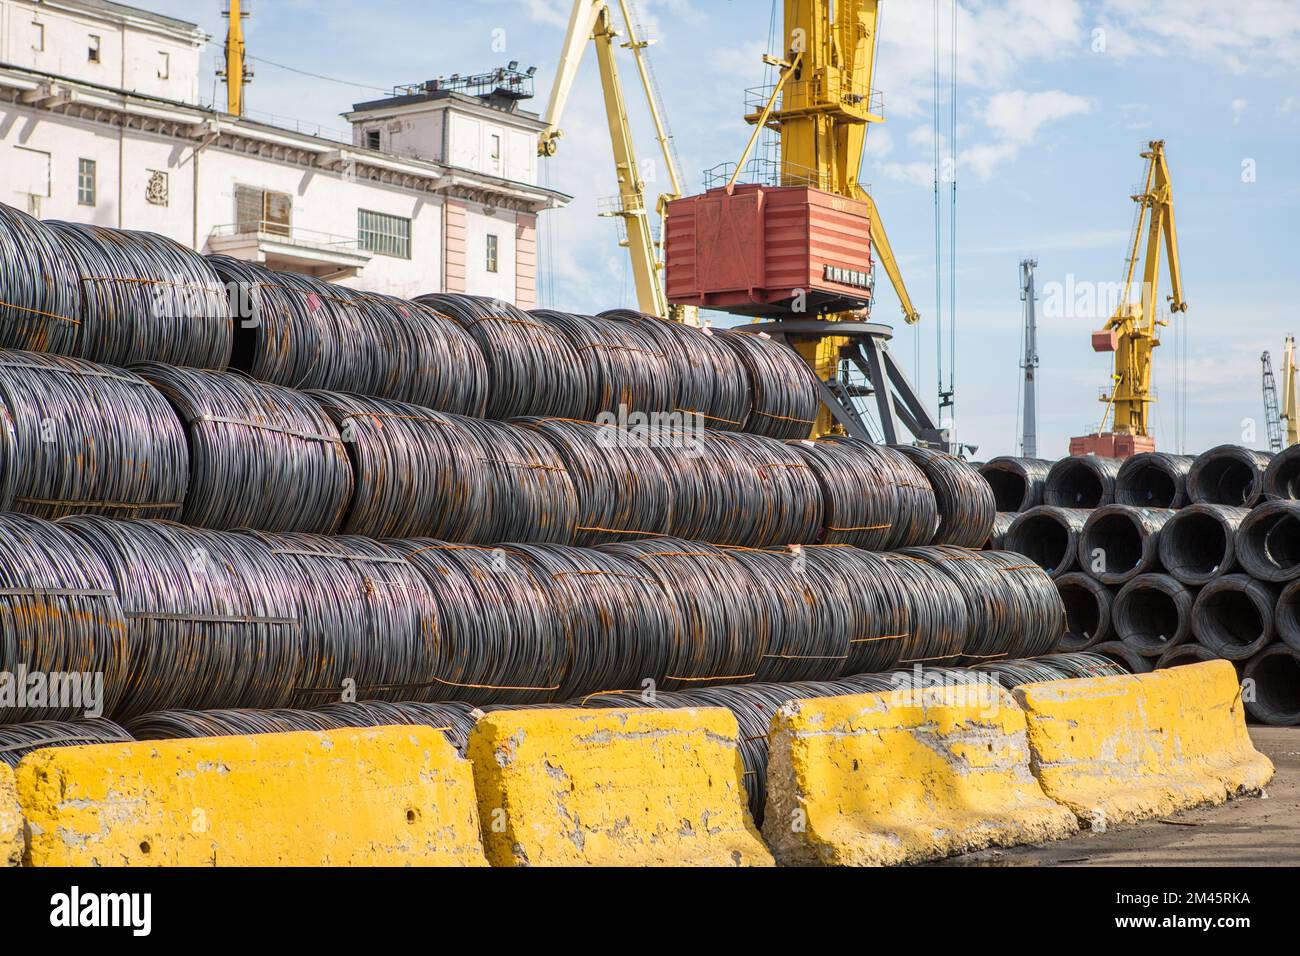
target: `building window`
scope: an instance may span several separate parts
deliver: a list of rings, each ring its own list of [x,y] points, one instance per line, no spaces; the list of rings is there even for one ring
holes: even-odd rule
[[[491,158],[495,164],[500,162],[501,157],[501,136],[494,133],[491,137]]]
[[[377,151],[381,150],[381,131],[378,129],[365,130],[365,144],[367,148]]]
[[[101,62],[101,37],[97,35],[89,35],[88,52],[88,62],[97,64]]]
[[[361,249],[383,255],[411,259],[411,219],[389,215],[362,209],[358,209],[358,238]]]
[[[79,205],[92,206],[96,205],[96,164],[94,160],[82,158],[78,160],[78,170],[77,193]]]
[[[38,22],[32,22],[33,33],[32,40],[32,49],[37,52],[42,52],[45,48],[45,28],[43,24]]]
[[[170,54],[164,51],[159,51],[159,57],[158,78],[163,79],[169,79],[170,75]]]
[[[498,236],[494,234],[486,234],[486,270],[490,273],[497,273],[499,270],[499,257]]]
[[[237,184],[235,188],[236,218],[237,230],[240,234],[255,233],[265,233],[287,237],[291,235],[292,199],[291,194]]]

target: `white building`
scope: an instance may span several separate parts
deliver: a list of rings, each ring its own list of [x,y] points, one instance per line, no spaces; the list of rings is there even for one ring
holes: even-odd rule
[[[569,197],[537,185],[536,153],[541,121],[519,105],[530,94],[531,78],[511,70],[421,84],[353,108],[351,141],[238,117],[199,104],[200,54],[210,38],[193,24],[103,0],[0,0],[0,200],[39,217],[158,232],[202,252],[218,252],[401,297],[436,291],[488,294],[530,308],[536,301],[536,218],[539,211],[564,205]]]

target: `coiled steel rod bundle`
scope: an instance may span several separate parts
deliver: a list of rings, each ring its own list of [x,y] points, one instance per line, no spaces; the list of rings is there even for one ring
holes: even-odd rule
[[[1201,589],[1192,610],[1192,624],[1197,640],[1223,658],[1230,660],[1246,660],[1271,643],[1276,633],[1274,615],[1280,592],[1278,587],[1241,574],[1229,574],[1215,579]]]
[[[1018,516],[1018,513],[998,511],[995,515],[994,523],[988,538],[981,546],[983,550],[1005,550],[1005,537]]]
[[[248,528],[270,531],[332,533],[338,529],[353,494],[353,474],[347,451],[334,423],[308,395],[249,379],[235,373],[179,368],[150,363],[134,369],[166,398],[184,426],[189,448],[189,487],[181,519],[187,524],[221,530]]]
[[[1264,476],[1272,458],[1269,454],[1233,445],[1220,445],[1203,453],[1195,459],[1186,478],[1187,494],[1193,502],[1249,507],[1258,502],[1263,494]]]
[[[1300,651],[1300,579],[1296,579],[1285,586],[1281,591],[1275,613],[1275,626],[1280,639],[1294,648]]]
[[[548,593],[528,560],[506,548],[487,548],[423,539],[390,543],[423,579],[431,595],[441,665],[429,689],[429,698],[484,703],[528,704],[554,700],[563,686],[569,661],[565,623],[548,602]]]
[[[1004,651],[1007,656],[1038,657],[1056,650],[1065,632],[1065,610],[1059,593],[1052,579],[1037,565],[1026,561],[1024,556],[1008,551],[987,551],[980,554],[984,559],[994,564],[1005,577],[1011,588],[1008,613],[1014,613],[1017,619],[1013,632],[1019,636],[1018,643]]]
[[[77,353],[82,295],[77,272],[58,238],[42,223],[17,209],[0,203],[0,347],[72,355]]]
[[[673,367],[653,340],[632,324],[551,310],[532,310],[533,319],[548,323],[566,339],[577,355],[580,369],[586,381],[583,389],[589,402],[577,417],[597,421],[597,416],[671,412],[676,404],[676,386],[669,373]]]
[[[1300,578],[1300,501],[1274,500],[1257,506],[1242,519],[1238,528],[1235,544],[1237,558],[1243,569],[1254,577],[1267,582],[1282,583]]]
[[[923,657],[920,635],[912,629],[910,602],[905,591],[905,584],[882,555],[843,545],[824,545],[800,548],[807,562],[821,568],[827,576],[841,581],[846,589],[849,602],[848,657],[839,673],[852,674],[881,671],[897,666],[901,659]]]
[[[1169,518],[1159,535],[1158,547],[1161,564],[1175,578],[1184,584],[1197,586],[1204,585],[1216,577],[1236,570],[1238,563],[1236,542],[1240,525],[1250,512],[1246,509],[1216,504],[1193,504],[1179,510]]]
[[[964,594],[948,573],[935,566],[942,556],[931,552],[924,558],[916,556],[915,552],[891,552],[881,555],[902,585],[901,594],[906,600],[909,629],[915,643],[897,662],[901,665],[938,666],[955,663],[961,659],[968,636],[972,631],[971,616]]]
[[[721,342],[735,351],[748,374],[751,398],[749,415],[743,430],[755,434],[784,439],[807,437],[811,433],[820,405],[813,372],[797,353],[763,333],[754,334],[732,329],[721,329],[714,332]]]
[[[931,543],[938,545],[951,545],[962,548],[980,548],[988,539],[995,521],[996,507],[992,489],[973,467],[956,457],[936,450],[911,446],[894,446],[897,450],[918,466],[934,491],[940,523]]]
[[[35,721],[18,724],[0,724],[0,763],[15,769],[24,756],[39,749],[118,742],[130,742],[134,737],[124,729],[108,719],[97,718],[81,720],[57,721]]]
[[[898,476],[892,466],[901,456],[891,450],[865,444],[834,441],[815,441],[804,439],[793,441],[789,444],[803,459],[817,481],[824,504],[824,525],[818,542],[828,544],[849,544],[869,550],[885,550],[912,522],[896,520],[899,509]]]
[[[1136,454],[1123,462],[1115,479],[1115,503],[1151,508],[1178,509],[1189,503],[1186,486],[1186,479],[1194,461],[1194,457],[1156,452]]]
[[[1265,472],[1263,483],[1265,497],[1271,499],[1300,500],[1300,445],[1292,445],[1273,457]]]
[[[1123,675],[1130,672],[1124,665],[1103,655],[1093,653],[1080,652],[1052,654],[1035,659],[1022,660],[996,661],[975,665],[974,670],[993,674],[1007,690],[1024,684],[1067,679],[1088,678]]]
[[[1005,456],[992,459],[979,467],[979,472],[993,490],[997,512],[1024,512],[1043,503],[1044,485],[1053,463],[1045,460]]]
[[[1061,459],[1053,465],[1046,478],[1043,491],[1043,504],[1051,506],[1087,509],[1097,508],[1114,502],[1116,481],[1122,464],[1121,460],[1090,455],[1077,455]]]
[[[967,632],[962,645],[962,663],[973,664],[995,657],[1013,656],[1021,636],[1017,630],[1021,622],[1017,615],[1008,613],[1017,597],[1012,591],[1013,586],[999,567],[985,559],[983,552],[948,546],[909,549],[898,553],[924,560],[946,575],[962,594],[967,610]]]
[[[488,385],[486,415],[491,418],[504,419],[525,416],[580,418],[593,401],[587,391],[587,379],[576,351],[556,328],[505,302],[467,295],[433,294],[415,299],[456,320],[479,347],[485,359]]]
[[[1145,657],[1157,658],[1173,647],[1193,639],[1192,613],[1197,591],[1168,574],[1150,573],[1137,576],[1124,585],[1114,599],[1112,610],[1113,625],[1118,637]]]
[[[1123,666],[1131,673],[1135,674],[1151,672],[1154,668],[1153,660],[1138,653],[1135,649],[1121,641],[1108,641],[1092,645],[1089,649],[1091,653],[1103,656],[1115,661]]]
[[[1066,624],[1066,632],[1059,645],[1063,652],[1076,652],[1113,639],[1112,612],[1115,589],[1082,572],[1070,572],[1054,579],[1064,607]]]
[[[189,472],[185,433],[163,396],[134,372],[69,358],[21,351],[0,351],[0,509],[27,513],[52,519],[75,513],[96,513],[121,517],[179,517],[186,494]]]
[[[111,365],[128,365],[136,362],[156,361],[174,365],[218,369],[228,366],[232,348],[232,322],[225,285],[204,257],[160,235],[63,222],[48,224],[78,275],[81,293],[76,356]]]
[[[1300,650],[1286,644],[1273,644],[1260,651],[1245,664],[1244,677],[1253,682],[1254,694],[1245,697],[1245,705],[1249,713],[1262,722],[1276,726],[1300,726]]]
[[[905,455],[894,449],[846,438],[836,437],[826,439],[850,448],[859,455],[882,457],[890,474],[895,496],[892,532],[885,546],[887,550],[926,545],[932,542],[939,524],[938,505],[934,490],[924,472]]]
[[[112,575],[97,554],[61,526],[26,515],[0,514],[0,671],[12,676],[15,691],[24,682],[22,672],[46,674],[47,689],[51,675],[63,675],[73,682],[60,681],[70,695],[63,699],[20,699],[0,705],[0,723],[73,719],[93,708],[110,714],[122,693],[128,657],[127,624]],[[87,702],[86,691],[103,699]]]
[[[1197,642],[1191,642],[1175,645],[1161,655],[1155,662],[1155,670],[1187,664],[1221,659],[1214,652]]]
[[[458,543],[489,544],[503,541],[568,543],[574,538],[579,502],[564,461],[552,444],[534,430],[503,423],[447,414],[403,403],[339,393],[312,392],[312,396],[336,424],[352,458],[355,482],[352,504],[341,526],[344,532],[378,537],[432,537]]]
[[[1091,512],[1079,536],[1079,564],[1106,584],[1123,584],[1139,574],[1160,569],[1158,539],[1162,528],[1176,512],[1171,510],[1143,509],[1122,505],[1108,505]]]
[[[705,427],[727,430],[742,430],[749,414],[751,400],[748,374],[737,353],[710,330],[663,319],[630,310],[611,310],[601,313],[599,317],[633,325],[654,343],[668,364],[668,374],[673,387],[668,411],[699,416]]]
[[[1042,504],[1018,515],[1007,532],[1003,541],[1005,550],[1024,554],[1055,578],[1079,568],[1079,537],[1091,513],[1084,509],[1066,508]]]

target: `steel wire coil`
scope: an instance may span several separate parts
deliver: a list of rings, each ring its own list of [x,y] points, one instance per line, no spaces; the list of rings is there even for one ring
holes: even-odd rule
[[[1019,514],[1008,530],[1003,540],[1004,550],[1024,554],[1055,578],[1079,568],[1079,537],[1091,513],[1086,509],[1065,508],[1049,505],[1041,505]]]
[[[1192,626],[1197,640],[1222,658],[1230,660],[1246,660],[1273,641],[1276,634],[1274,616],[1281,588],[1241,574],[1229,574],[1215,579],[1200,590],[1192,609]]]
[[[47,222],[77,276],[81,288],[75,356],[119,367],[147,361],[220,370],[228,365],[232,350],[232,322],[226,287],[204,257],[161,235],[64,222]]]
[[[1176,512],[1172,510],[1144,509],[1123,505],[1107,505],[1093,511],[1085,523],[1078,540],[1078,564],[1106,584],[1123,584],[1140,574],[1160,570],[1158,541],[1161,530]]]
[[[1114,503],[1149,508],[1180,509],[1189,503],[1186,485],[1186,479],[1194,461],[1194,457],[1156,452],[1136,454],[1123,462],[1115,479]]]
[[[1113,599],[1116,592],[1115,587],[1104,584],[1086,573],[1070,572],[1054,579],[1065,610],[1066,631],[1058,646],[1064,652],[1082,651],[1096,644],[1112,640],[1113,633],[1112,618]]]
[[[674,510],[674,486],[654,445],[661,440],[673,437],[650,433],[643,437],[612,425],[559,419],[519,418],[510,424],[537,431],[554,449],[574,486],[578,511],[575,520],[573,543],[584,547],[633,538],[669,534]]]
[[[309,393],[337,425],[352,460],[355,483],[351,505],[341,525],[344,532],[380,538],[432,537],[456,543],[489,544],[506,541],[570,543],[574,538],[580,504],[564,461],[551,443],[535,431],[505,423],[452,415],[389,400],[326,392]]]
[[[1011,589],[1006,613],[1015,615],[1017,621],[1012,633],[1018,635],[1018,640],[1013,646],[1003,649],[1007,657],[1038,657],[1056,650],[1066,630],[1064,605],[1054,582],[1038,565],[1028,562],[1024,556],[1008,551],[986,551],[980,553],[984,559],[994,564],[1005,577]]]
[[[780,439],[807,438],[811,433],[821,405],[813,372],[797,353],[763,333],[750,333],[738,328],[714,330],[714,335],[725,345],[734,350],[748,374],[750,395],[750,409],[743,431]]]
[[[1273,457],[1266,470],[1263,481],[1263,492],[1266,499],[1300,500],[1300,444],[1290,446]]]
[[[444,294],[419,296],[415,301],[429,306],[457,321],[476,343],[485,358],[488,384],[486,414],[489,418],[506,419],[522,416],[580,418],[593,402],[587,391],[588,381],[578,354],[566,338],[554,327],[505,302],[476,296]]]
[[[1283,583],[1300,578],[1300,501],[1274,500],[1258,505],[1240,520],[1235,541],[1237,560],[1245,571],[1260,580],[1275,583]]]
[[[352,497],[353,475],[348,453],[333,421],[309,396],[231,373],[171,367],[150,362],[133,369],[163,395],[183,425],[188,444],[189,483],[180,520],[187,524],[219,530],[247,528],[271,531],[295,531],[328,534],[337,531]]]
[[[948,545],[903,550],[897,554],[919,558],[932,565],[948,577],[961,593],[967,608],[967,630],[962,645],[960,663],[975,664],[990,658],[1008,656],[1019,642],[1020,618],[1007,612],[1017,598],[1012,592],[1013,585],[999,567],[985,559],[983,552]]]
[[[78,274],[57,236],[44,224],[16,208],[0,203],[0,347],[70,355],[77,354],[77,340],[80,332],[81,292]]]
[[[1300,579],[1296,579],[1285,586],[1280,593],[1278,603],[1275,610],[1275,626],[1280,639],[1295,649],[1300,650]]]
[[[1040,659],[1059,671],[1065,679],[1073,679],[1124,675],[1131,672],[1121,663],[1103,655],[1085,652],[1051,654]]]
[[[189,467],[185,434],[164,397],[142,378],[132,372],[65,357],[18,351],[0,351],[0,507],[51,519],[78,513],[95,513],[121,517],[179,517],[187,491]]]
[[[1124,585],[1114,599],[1112,611],[1113,626],[1118,638],[1146,657],[1157,658],[1174,646],[1193,640],[1192,610],[1198,592],[1168,574],[1150,573],[1137,576]]]
[[[46,674],[46,685],[57,674],[70,696],[64,700],[21,699],[0,708],[0,723],[74,719],[91,709],[110,714],[123,693],[123,678],[128,666],[127,622],[108,568],[95,552],[61,526],[27,515],[0,514],[0,672],[13,676],[17,689],[21,672]],[[91,681],[89,690],[103,699],[89,703],[84,699],[87,679]]]
[[[131,742],[134,738],[124,728],[107,719],[94,719],[62,721],[36,721],[10,725],[0,724],[0,763],[15,769],[23,757],[37,750],[50,748],[120,742]]]
[[[1253,682],[1254,694],[1245,698],[1246,709],[1256,719],[1273,726],[1300,726],[1300,650],[1285,644],[1274,644],[1262,649],[1246,662],[1243,676]]]
[[[636,326],[627,323],[539,308],[528,313],[535,319],[551,325],[566,339],[577,355],[580,369],[585,379],[584,392],[587,396],[588,404],[577,417],[588,420],[602,420],[599,416],[622,417],[635,414],[671,413],[676,405],[677,386],[670,372],[675,370],[655,341]]]
[[[1121,641],[1105,641],[1093,645],[1088,649],[1092,653],[1109,658],[1121,664],[1132,674],[1148,673],[1154,670],[1154,661],[1150,658],[1139,654],[1135,649]]]
[[[1234,445],[1221,445],[1200,454],[1194,461],[1186,478],[1187,494],[1193,502],[1249,507],[1259,502],[1263,495],[1264,477],[1272,456],[1266,453]]]
[[[935,492],[924,472],[908,457],[895,449],[842,437],[828,437],[823,442],[833,442],[850,449],[860,456],[884,458],[883,467],[890,476],[895,495],[892,531],[884,546],[885,550],[927,545],[933,541],[940,520]]]
[[[1088,509],[1097,508],[1114,502],[1116,479],[1123,462],[1118,459],[1100,457],[1095,455],[1075,455],[1057,461],[1048,473],[1043,490],[1043,504],[1051,506]]]
[[[1007,533],[1018,516],[1017,512],[1003,512],[999,511],[995,515],[994,523],[988,538],[982,545],[982,550],[1006,550],[1005,539]]]
[[[621,309],[602,312],[599,317],[633,325],[654,343],[668,364],[671,405],[664,410],[699,417],[707,428],[738,431],[743,429],[750,412],[750,390],[748,374],[735,350],[725,345],[709,328],[698,328],[634,311]]]
[[[1054,463],[1046,460],[1003,456],[988,461],[979,466],[979,473],[993,489],[997,512],[1022,512],[1043,504],[1044,485]]]
[[[908,628],[915,642],[915,649],[901,657],[897,663],[901,665],[930,665],[939,666],[955,663],[961,659],[968,636],[972,630],[971,617],[963,592],[948,573],[938,568],[934,556],[920,558],[913,553],[889,552],[881,555],[902,584],[901,593],[907,603]]]
[[[531,562],[512,549],[460,545],[428,539],[388,542],[420,575],[431,593],[440,666],[430,685],[428,698],[476,703],[531,704],[552,701],[559,695],[569,668],[568,634]]]
[[[973,467],[955,456],[936,450],[912,446],[899,445],[893,447],[920,468],[934,492],[939,519],[938,529],[929,543],[967,548],[980,548],[989,538],[996,516],[996,507],[992,489]]]
[[[1236,570],[1238,566],[1236,542],[1240,525],[1249,513],[1248,509],[1216,504],[1193,504],[1176,511],[1168,520],[1160,532],[1158,543],[1160,562],[1169,574],[1184,584],[1197,586],[1204,585],[1216,577]]]
[[[790,442],[790,446],[805,460],[818,485],[823,502],[824,524],[818,539],[821,544],[849,544],[869,550],[885,550],[897,535],[896,526],[899,498],[896,487],[897,473],[890,467],[896,459],[884,454],[884,450],[866,444],[802,439]]]
[[[801,552],[810,564],[818,566],[825,575],[842,582],[847,591],[849,606],[847,658],[840,674],[854,674],[882,671],[896,666],[904,658],[913,659],[923,656],[923,636],[912,627],[911,604],[905,591],[905,583],[882,555],[843,545],[802,547]]]
[[[1173,646],[1162,654],[1155,662],[1154,668],[1158,670],[1185,664],[1202,662],[1221,659],[1217,654],[1198,642],[1194,641]]]

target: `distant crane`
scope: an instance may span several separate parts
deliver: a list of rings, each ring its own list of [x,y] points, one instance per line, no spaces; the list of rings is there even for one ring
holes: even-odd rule
[[[1024,370],[1024,397],[1022,455],[1027,458],[1037,458],[1036,370],[1040,366],[1037,348],[1037,330],[1035,272],[1038,264],[1036,259],[1025,259],[1020,262],[1021,284],[1021,298],[1024,303],[1024,353],[1020,367]]]
[[[228,7],[223,13],[229,20],[227,35],[224,52],[225,68],[217,70],[217,76],[224,78],[227,86],[227,113],[234,116],[243,116],[243,88],[253,79],[253,71],[247,66],[243,33],[243,20],[249,16],[249,12],[241,10],[241,0],[229,0]]]
[[[1275,454],[1283,450],[1283,430],[1277,390],[1270,352],[1265,350],[1261,357],[1263,381],[1263,392],[1266,416],[1266,428],[1270,451]]]

